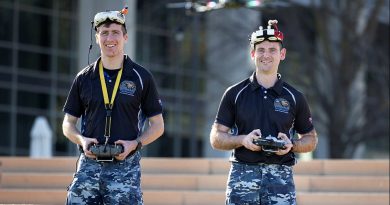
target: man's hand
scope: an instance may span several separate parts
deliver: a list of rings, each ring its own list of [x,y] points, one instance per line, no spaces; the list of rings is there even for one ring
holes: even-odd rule
[[[85,155],[86,155],[86,157],[95,159],[97,157],[88,149],[94,144],[98,144],[98,140],[96,138],[92,138],[82,137],[81,142],[82,147]]]
[[[278,134],[278,138],[283,140],[285,143],[285,147],[287,148],[283,149],[279,149],[278,152],[274,153],[277,155],[284,155],[286,154],[292,149],[293,145],[291,141],[287,136],[286,134],[282,133],[279,132]]]
[[[254,130],[243,138],[242,141],[242,145],[246,148],[253,151],[261,151],[261,147],[254,144],[253,145],[253,140],[256,139],[261,138],[261,133],[260,129],[255,129],[257,130]]]
[[[116,159],[120,161],[123,160],[134,150],[135,150],[138,144],[139,143],[135,140],[128,141],[126,140],[119,140],[115,141],[115,144],[119,144],[123,146],[124,150],[122,153],[117,156],[115,156],[115,160]]]

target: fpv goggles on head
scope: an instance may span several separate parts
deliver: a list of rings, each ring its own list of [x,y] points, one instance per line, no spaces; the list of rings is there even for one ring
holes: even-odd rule
[[[128,7],[126,7],[120,11],[110,11],[100,12],[95,15],[93,23],[95,30],[102,24],[106,22],[107,21],[111,21],[116,22],[120,24],[125,24],[125,14],[129,13],[128,12]]]
[[[267,28],[265,29],[264,30],[262,26],[259,27],[259,30],[256,31],[251,34],[250,41],[251,46],[253,46],[258,43],[262,42],[265,40],[267,40],[273,42],[283,42],[283,34],[280,30],[279,32],[277,25],[278,21],[276,20],[270,20],[269,19]],[[270,27],[272,26],[273,28]]]

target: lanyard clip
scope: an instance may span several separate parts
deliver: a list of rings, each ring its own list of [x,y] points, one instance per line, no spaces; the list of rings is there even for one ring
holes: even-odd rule
[[[112,111],[112,109],[106,109],[106,117],[111,117]]]
[[[105,105],[106,113],[106,117],[111,117],[113,104],[108,104],[110,103],[106,104]]]

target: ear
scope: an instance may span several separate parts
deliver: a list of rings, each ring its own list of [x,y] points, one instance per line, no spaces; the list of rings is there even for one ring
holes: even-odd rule
[[[96,44],[100,45],[99,44],[99,37],[97,33],[95,35],[95,40]]]
[[[254,59],[255,51],[254,49],[251,49],[250,53],[252,61]]]
[[[286,56],[286,52],[287,52],[286,48],[282,48],[280,53],[281,57],[280,55],[280,60],[284,60]]]
[[[128,36],[127,32],[124,36],[124,41],[126,44],[128,40]]]

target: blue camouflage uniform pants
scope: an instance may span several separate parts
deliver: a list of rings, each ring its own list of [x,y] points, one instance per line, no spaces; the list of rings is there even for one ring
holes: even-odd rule
[[[75,204],[97,205],[104,204],[113,204],[117,205],[121,204],[126,205],[142,205],[143,203],[142,194],[140,186],[140,176],[141,178],[140,164],[141,155],[137,151],[133,156],[129,157],[122,161],[106,162],[97,162],[96,160],[88,158],[83,154],[80,155],[77,171],[74,175],[74,179],[68,188],[67,199],[66,205]]]
[[[267,164],[250,165],[241,163],[233,162],[231,167],[227,184],[226,196],[226,205],[295,205],[296,203],[295,187],[293,179],[293,174],[292,167],[283,165]]]

